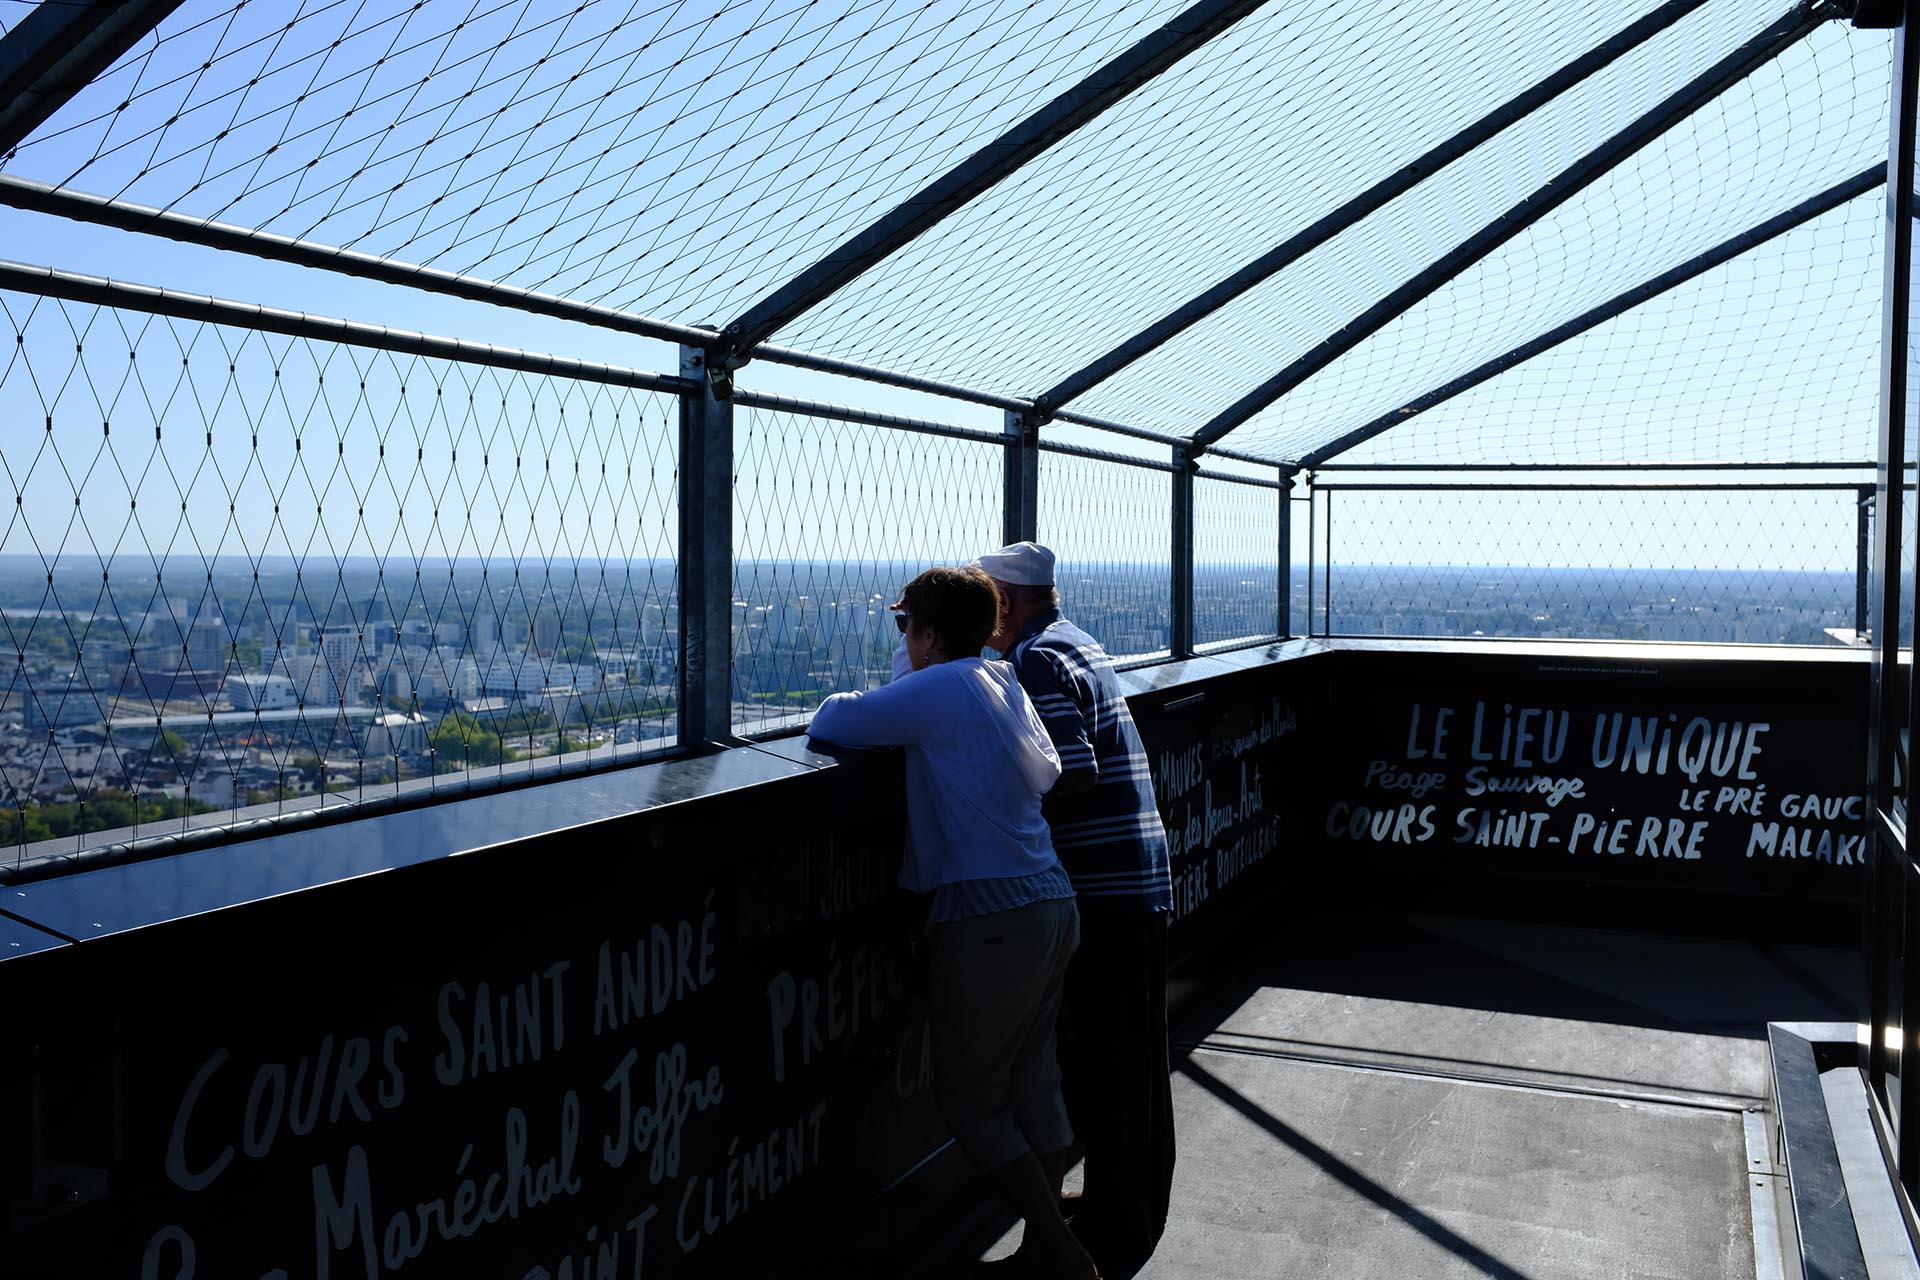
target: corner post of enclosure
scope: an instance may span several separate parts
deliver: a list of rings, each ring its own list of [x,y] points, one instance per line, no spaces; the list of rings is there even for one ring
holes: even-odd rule
[[[1856,568],[1854,626],[1856,643],[1868,643],[1870,635],[1870,593],[1873,565],[1873,534],[1875,503],[1873,487],[1862,485],[1856,494],[1857,520],[1856,545]]]
[[[1305,498],[1308,508],[1308,520],[1307,533],[1308,541],[1306,563],[1307,595],[1305,603],[1305,630],[1308,637],[1314,635],[1313,620],[1316,602],[1316,560],[1318,552],[1318,540],[1316,526],[1316,503],[1314,495],[1313,472],[1309,469],[1305,475]]]
[[[1295,467],[1283,466],[1278,469],[1278,503],[1279,511],[1277,547],[1277,638],[1284,640],[1293,638],[1291,607],[1291,550],[1292,488],[1298,472]]]
[[[1920,1011],[1920,951],[1907,944],[1914,922],[1908,914],[1913,874],[1902,802],[1901,742],[1911,722],[1912,696],[1901,660],[1902,625],[1914,604],[1902,594],[1901,546],[1909,443],[1907,412],[1916,118],[1920,116],[1920,53],[1909,5],[1876,19],[1898,23],[1893,40],[1888,163],[1886,173],[1880,388],[1873,533],[1873,579],[1869,623],[1872,639],[1867,774],[1870,889],[1863,895],[1869,1034],[1861,1056],[1876,1124],[1909,1205],[1920,1181],[1920,1080],[1912,1066],[1912,1015]]]
[[[1170,652],[1173,658],[1189,657],[1193,654],[1195,593],[1194,562],[1194,480],[1198,465],[1198,452],[1187,446],[1174,446],[1172,453],[1171,547]]]
[[[681,397],[679,449],[679,683],[678,738],[681,747],[694,747],[732,738],[732,622],[733,410],[729,375],[714,369],[706,348],[681,346],[680,374],[697,385]]]
[[[1006,439],[1004,465],[1003,544],[1038,540],[1038,518],[1039,420],[1028,414],[1009,409],[1004,416],[1004,432]]]

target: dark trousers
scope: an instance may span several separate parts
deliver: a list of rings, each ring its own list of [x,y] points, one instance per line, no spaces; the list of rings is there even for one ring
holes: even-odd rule
[[[1074,1226],[1098,1262],[1104,1253],[1117,1260],[1149,1254],[1163,1232],[1167,1218],[1175,1156],[1166,1005],[1168,912],[1109,913],[1082,899],[1081,943],[1067,970],[1061,1026],[1063,1088],[1073,1128],[1085,1154],[1084,1206]]]

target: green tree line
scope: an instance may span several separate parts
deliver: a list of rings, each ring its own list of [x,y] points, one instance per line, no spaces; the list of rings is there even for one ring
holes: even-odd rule
[[[105,789],[95,792],[83,802],[78,800],[0,808],[0,843],[15,845],[178,818],[214,811],[217,806],[203,801],[157,794],[137,798],[123,790]]]

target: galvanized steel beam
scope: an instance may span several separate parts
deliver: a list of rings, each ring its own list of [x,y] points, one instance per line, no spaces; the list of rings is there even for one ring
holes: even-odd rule
[[[1298,473],[1296,468],[1280,467],[1279,472],[1279,514],[1277,560],[1278,571],[1277,634],[1282,639],[1292,639],[1291,590],[1292,577],[1291,564],[1293,484]]]
[[[736,387],[731,397],[732,403],[739,407],[759,408],[795,414],[800,416],[882,427],[912,433],[997,445],[1003,443],[1003,437],[991,432],[897,414]]]
[[[1172,449],[1170,571],[1170,657],[1177,659],[1191,656],[1194,649],[1194,618],[1195,596],[1194,555],[1195,522],[1194,481],[1198,458],[1183,447]]]
[[[362,252],[200,218],[0,173],[0,204],[161,237],[448,295],[578,322],[678,344],[701,344],[717,341],[717,331],[689,326]]]
[[[1554,462],[1438,463],[1352,463],[1330,462],[1319,464],[1315,470],[1324,473],[1358,473],[1362,472],[1407,473],[1563,472],[1664,471],[1695,472],[1732,471],[1866,471],[1874,468],[1875,462],[1818,461],[1814,462],[1766,461],[1745,462],[1723,461]]]
[[[1003,544],[1038,540],[1038,478],[1039,444],[1037,431],[1028,416],[1020,412],[1008,411],[1004,419],[1004,445]]]
[[[687,345],[681,349],[681,373],[697,387],[682,398],[680,423],[679,548],[680,637],[678,739],[685,749],[732,741],[732,631],[733,404],[717,395],[707,350]]]
[[[548,376],[554,376],[639,389],[680,393],[690,385],[680,378],[616,366],[291,311],[0,260],[0,289],[204,322]]]
[[[26,14],[0,42],[0,157],[6,157],[37,128],[174,10],[182,0],[88,0],[77,3],[41,3]]]
[[[1905,598],[1902,542],[1906,528],[1906,468],[1912,444],[1908,407],[1912,320],[1914,181],[1916,174],[1916,132],[1920,130],[1920,34],[1907,11],[1893,39],[1883,261],[1882,319],[1870,611],[1871,653],[1867,764],[1871,882],[1862,890],[1862,931],[1867,950],[1867,1026],[1871,1029],[1861,1053],[1876,1131],[1889,1168],[1912,1202],[1920,1176],[1920,1073],[1912,1069],[1906,1034],[1890,1035],[1880,1029],[1905,1024],[1913,1011],[1920,949],[1911,946],[1914,867],[1910,842],[1913,760],[1909,747],[1920,683],[1912,678],[1901,634],[1912,625],[1915,601]],[[1902,1214],[1912,1235],[1913,1218]]]

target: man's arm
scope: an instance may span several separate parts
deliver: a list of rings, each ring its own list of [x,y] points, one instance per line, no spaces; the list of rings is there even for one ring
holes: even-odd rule
[[[1090,690],[1075,678],[1060,656],[1050,651],[1031,646],[1020,655],[1016,664],[1017,677],[1033,703],[1061,761],[1062,773],[1050,794],[1076,794],[1088,790],[1098,781],[1099,769],[1088,731],[1088,720],[1084,705]]]

